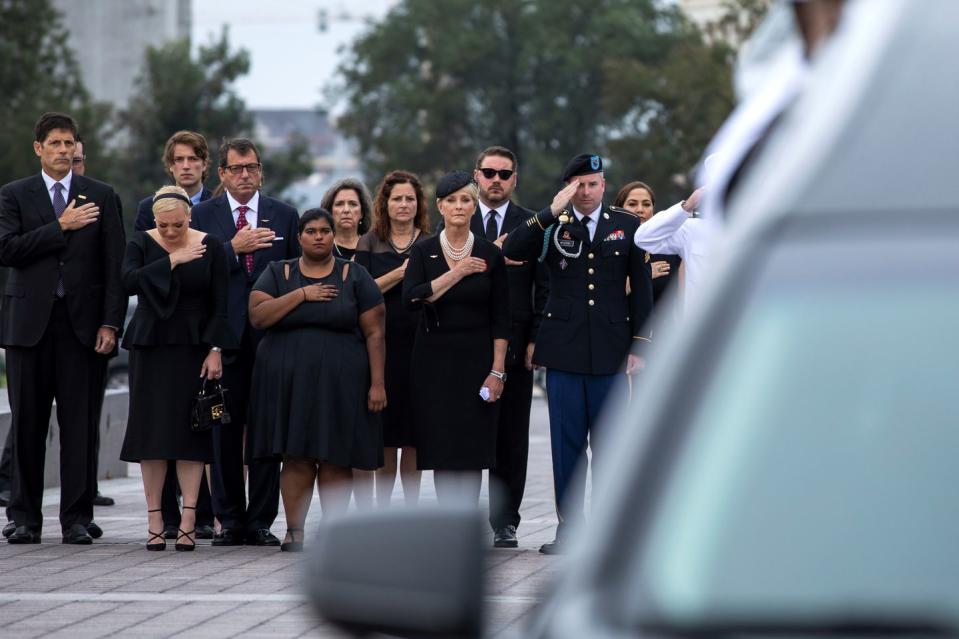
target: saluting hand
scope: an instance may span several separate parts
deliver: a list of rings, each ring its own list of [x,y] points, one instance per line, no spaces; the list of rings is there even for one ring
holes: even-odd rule
[[[63,231],[71,231],[80,229],[96,221],[99,216],[99,208],[97,204],[93,202],[87,203],[79,207],[75,206],[76,201],[74,198],[69,204],[60,217],[58,221]]]
[[[550,209],[553,216],[557,217],[566,206],[577,190],[579,183],[578,179],[573,178],[570,183],[557,193],[550,206]]]
[[[694,213],[697,209],[703,195],[705,187],[699,187],[683,202],[682,207],[687,213]]]

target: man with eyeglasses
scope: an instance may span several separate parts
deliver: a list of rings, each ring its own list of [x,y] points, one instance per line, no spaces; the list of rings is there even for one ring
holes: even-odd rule
[[[279,461],[252,460],[248,467],[249,497],[247,502],[244,481],[244,430],[254,426],[247,423],[246,414],[255,353],[261,334],[250,326],[248,318],[248,299],[252,286],[270,262],[298,257],[301,249],[297,240],[298,216],[296,208],[261,193],[263,170],[259,152],[251,140],[243,138],[225,140],[220,148],[218,173],[224,188],[223,194],[196,205],[192,213],[192,225],[223,240],[230,266],[230,281],[228,291],[228,310],[229,322],[241,346],[236,352],[224,353],[224,385],[229,389],[228,402],[232,423],[213,428],[214,460],[211,474],[214,509],[222,527],[213,540],[213,546],[255,545],[260,546],[279,546],[279,540],[269,530],[278,512],[279,494]]]
[[[547,293],[546,272],[533,260],[520,261],[506,260],[510,303],[511,327],[506,363],[506,379],[498,417],[496,465],[490,469],[489,522],[493,530],[493,546],[499,548],[516,548],[518,544],[516,532],[520,522],[520,507],[525,489],[529,441],[529,426],[533,381],[533,344]],[[502,146],[492,146],[479,153],[473,174],[479,188],[478,207],[471,220],[471,230],[501,247],[508,234],[524,223],[535,213],[512,202],[511,198],[517,184],[518,164],[514,152]]]
[[[163,165],[175,184],[186,191],[194,206],[211,198],[213,194],[204,184],[207,177],[209,150],[205,137],[199,133],[180,129],[167,140],[162,157]],[[178,503],[178,484],[175,461],[169,461],[161,499],[162,516],[164,524],[164,538],[176,539],[180,523],[180,509]],[[201,481],[196,508],[196,539],[212,539],[214,535],[214,519],[209,486],[205,478]],[[134,227],[137,232],[155,228],[155,221],[152,209],[153,199],[152,193],[139,202]]]

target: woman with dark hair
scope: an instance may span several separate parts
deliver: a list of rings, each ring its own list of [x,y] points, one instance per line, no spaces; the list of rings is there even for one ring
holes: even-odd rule
[[[440,502],[467,501],[475,504],[479,498],[483,469],[495,466],[498,400],[504,390],[507,343],[510,331],[509,296],[505,261],[499,248],[485,238],[476,236],[470,231],[470,221],[477,207],[478,194],[470,173],[456,170],[443,177],[436,186],[436,200],[445,227],[437,236],[414,245],[403,283],[403,299],[410,310],[421,310],[413,350],[411,371],[418,465],[421,470],[433,470],[437,497]]]
[[[383,441],[378,413],[387,405],[384,383],[384,310],[382,294],[366,270],[333,255],[334,223],[330,212],[316,208],[300,217],[298,234],[302,257],[271,263],[255,284],[248,303],[251,326],[266,332],[257,349],[249,414],[252,435],[250,458],[282,458],[281,491],[288,527],[281,551],[302,551],[303,528],[315,481],[325,515],[344,513],[349,504],[352,468],[372,470],[382,465]]]
[[[368,230],[372,207],[368,191],[362,182],[353,178],[345,178],[333,184],[324,195],[321,202],[321,208],[331,212],[334,220],[335,239],[334,254],[338,257],[349,260],[354,256],[359,238]]]
[[[409,377],[410,373],[410,358],[416,326],[416,317],[403,305],[401,284],[412,248],[429,236],[427,206],[419,179],[414,173],[396,170],[387,174],[379,186],[374,200],[371,230],[360,238],[354,260],[369,272],[384,295],[386,310],[386,388],[390,402],[384,413],[384,465],[376,474],[376,501],[381,508],[389,505],[397,472],[397,456],[402,451],[399,467],[406,505],[415,505],[419,498],[421,475],[417,468],[416,453],[413,443]]]
[[[655,196],[653,190],[646,183],[639,181],[633,181],[623,186],[618,193],[614,201],[613,206],[623,209],[639,218],[641,224],[647,222],[655,213]],[[650,255],[650,265],[655,305],[674,279],[680,279],[678,273],[680,272],[682,261],[678,255]]]
[[[194,551],[196,505],[205,464],[212,462],[213,442],[210,432],[193,433],[189,425],[193,401],[200,388],[202,378],[219,379],[222,375],[221,348],[236,348],[236,340],[227,322],[228,260],[219,240],[189,227],[192,202],[183,188],[169,185],[158,190],[151,205],[157,228],[134,233],[128,243],[122,269],[122,280],[127,293],[138,295],[138,304],[122,342],[130,352],[130,390],[129,415],[120,457],[124,461],[140,463],[148,514],[148,550],[159,551],[166,549],[161,512],[161,497],[169,460],[174,460],[184,505],[175,547],[176,551]]]

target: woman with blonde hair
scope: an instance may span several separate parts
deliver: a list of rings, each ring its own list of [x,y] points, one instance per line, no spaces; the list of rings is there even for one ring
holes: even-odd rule
[[[152,209],[157,228],[134,233],[128,243],[121,273],[126,293],[138,297],[137,308],[123,338],[123,347],[130,351],[130,388],[129,415],[120,459],[140,463],[148,512],[148,551],[165,550],[160,503],[168,460],[176,460],[176,472],[183,496],[183,511],[175,547],[178,551],[194,551],[195,508],[204,466],[212,461],[212,441],[210,432],[193,432],[190,425],[193,400],[205,379],[216,380],[222,376],[221,349],[237,346],[227,320],[228,263],[219,240],[189,227],[191,200],[184,189],[167,185],[155,193]]]

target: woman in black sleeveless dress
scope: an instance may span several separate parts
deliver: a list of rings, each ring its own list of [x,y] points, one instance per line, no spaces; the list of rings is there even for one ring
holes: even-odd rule
[[[219,241],[189,227],[190,199],[180,187],[164,187],[155,195],[153,209],[158,228],[133,234],[128,244],[121,274],[127,293],[138,295],[138,305],[123,340],[123,347],[130,350],[130,400],[127,427],[120,457],[125,461],[140,462],[148,511],[150,537],[147,549],[164,550],[161,498],[168,460],[176,460],[176,470],[183,497],[183,511],[176,549],[192,551],[195,507],[205,464],[212,462],[212,441],[210,432],[194,433],[190,428],[192,404],[203,377],[218,378],[223,374],[219,349],[235,347],[236,341],[229,327],[226,312],[228,277],[227,258]]]
[[[325,515],[345,511],[349,503],[352,468],[372,470],[382,465],[382,430],[378,413],[387,405],[383,373],[385,355],[383,296],[366,270],[332,255],[334,235],[332,215],[320,208],[300,218],[299,239],[303,251],[302,258],[272,263],[259,278],[250,297],[250,324],[267,332],[258,347],[254,369],[250,410],[253,438],[250,444],[252,458],[282,458],[281,491],[289,529],[282,550],[302,550],[302,532],[315,480]]]
[[[418,179],[414,174],[403,171],[394,171],[386,175],[375,196],[372,230],[360,238],[354,260],[368,270],[384,295],[386,308],[386,385],[389,404],[384,412],[384,467],[376,472],[376,502],[381,508],[389,505],[399,465],[406,505],[415,506],[419,498],[421,474],[417,468],[416,451],[413,445],[412,416],[410,397],[410,359],[417,319],[402,303],[402,281],[412,247],[429,236],[426,201]]]
[[[437,202],[446,228],[438,235],[414,246],[403,282],[403,298],[409,308],[421,310],[413,350],[411,371],[416,445],[419,468],[433,470],[437,496],[440,501],[478,500],[482,479],[482,470],[495,465],[498,400],[503,391],[505,378],[505,359],[510,328],[508,286],[505,262],[498,246],[471,233],[468,225],[477,205],[477,193],[469,173],[458,171],[443,177],[437,185]]]

